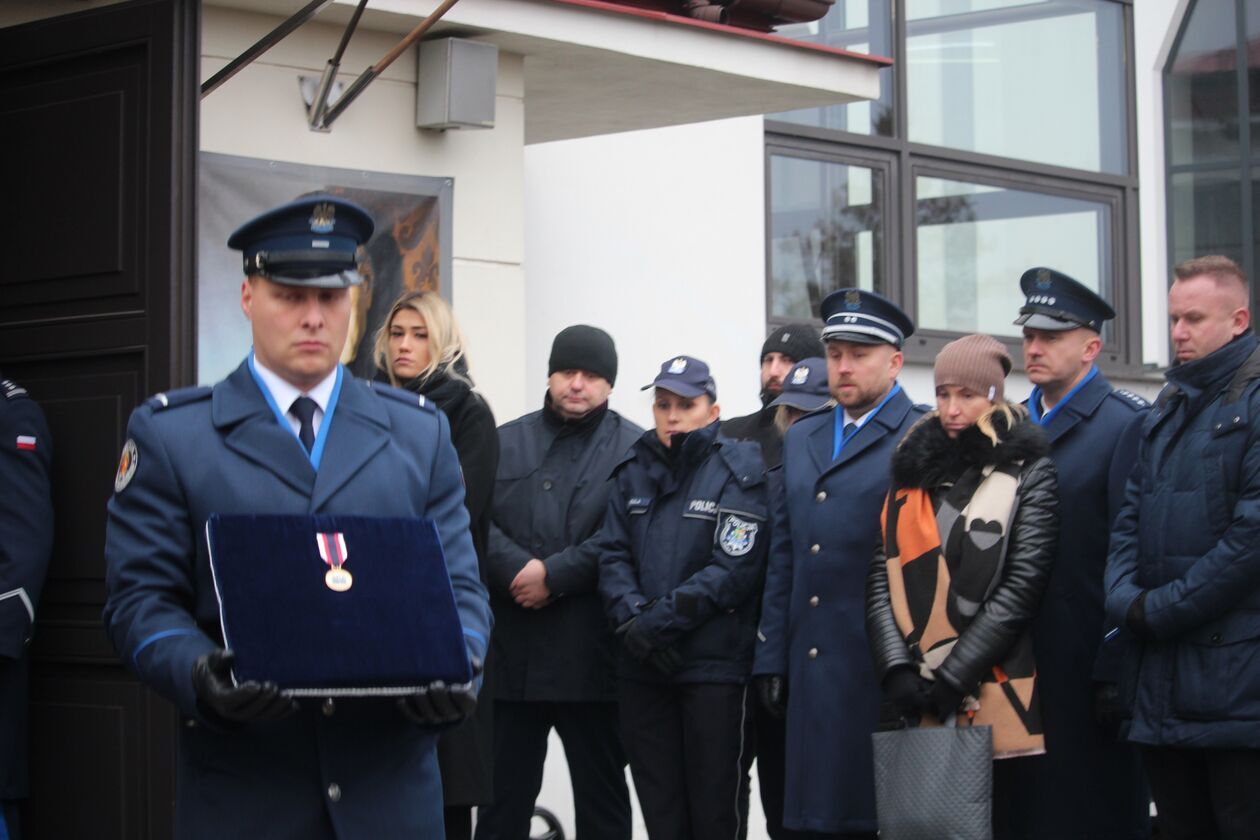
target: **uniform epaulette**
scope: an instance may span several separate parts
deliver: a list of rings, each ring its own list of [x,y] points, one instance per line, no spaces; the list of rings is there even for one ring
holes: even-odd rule
[[[191,386],[170,391],[160,392],[149,398],[145,404],[155,411],[159,411],[207,399],[211,396],[213,389],[209,386]]]
[[[740,485],[745,488],[759,483],[765,479],[765,466],[760,455],[760,447],[753,441],[728,439],[723,442],[720,452],[722,458]]]
[[[436,406],[424,396],[377,381],[371,380],[363,380],[370,390],[381,396],[390,398],[414,407],[418,407],[432,413],[436,412]]]
[[[0,379],[0,391],[3,391],[4,397],[8,399],[24,398],[28,397],[28,392],[21,386],[9,379]]]
[[[1135,411],[1144,410],[1150,407],[1150,403],[1143,397],[1133,392],[1126,389],[1115,389],[1110,394],[1128,407]]]

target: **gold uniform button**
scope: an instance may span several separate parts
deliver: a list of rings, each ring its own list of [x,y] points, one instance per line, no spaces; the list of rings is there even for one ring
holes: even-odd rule
[[[336,708],[334,700],[331,698],[327,698],[322,704],[321,708],[324,715],[330,717],[334,715]]]
[[[816,502],[821,503],[827,499],[827,495],[826,491],[819,491],[816,496]]]
[[[816,555],[820,553],[821,547],[819,544],[813,544],[809,550],[811,555]]]
[[[815,646],[815,648],[810,648],[808,652],[808,657],[811,659],[816,659],[818,655],[818,650]]]
[[[815,595],[810,597],[809,602],[810,607],[817,607],[819,603],[819,597]]]

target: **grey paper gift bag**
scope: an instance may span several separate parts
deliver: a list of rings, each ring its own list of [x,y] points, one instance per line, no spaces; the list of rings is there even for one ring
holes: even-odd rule
[[[946,726],[926,728],[917,727],[873,733],[873,743],[877,815],[880,840],[990,840],[992,796],[992,732],[989,726],[955,726],[951,720]]]

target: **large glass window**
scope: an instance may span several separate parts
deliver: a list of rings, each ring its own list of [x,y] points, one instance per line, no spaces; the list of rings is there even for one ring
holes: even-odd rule
[[[884,175],[881,170],[863,166],[775,154],[771,156],[770,317],[775,320],[811,320],[817,317],[821,300],[834,289],[853,286],[884,292]]]
[[[918,326],[922,329],[962,332],[982,331],[997,335],[1018,336],[1021,329],[1012,323],[1024,301],[1017,280],[1030,267],[1048,265],[1066,273],[1108,298],[1112,296],[1106,285],[1111,257],[1111,210],[1106,203],[922,175],[916,178],[916,236],[918,307]]]
[[[837,47],[861,53],[892,56],[891,16],[889,0],[838,0],[826,16],[819,21],[780,27],[777,33],[783,36]],[[773,115],[772,119],[860,134],[893,135],[894,69],[887,68],[881,71],[881,94],[878,100],[821,108],[805,109]]]
[[[1249,274],[1256,274],[1260,242],[1245,229],[1249,219],[1254,228],[1260,209],[1260,194],[1252,177],[1260,163],[1260,0],[1191,0],[1165,70],[1166,159],[1168,164],[1167,203],[1170,260],[1174,263],[1206,254],[1223,254],[1240,262]]]
[[[817,317],[821,298],[842,285],[873,288],[899,302],[915,317],[921,333],[906,348],[911,360],[925,362],[951,336],[976,330],[1003,337],[1017,358],[1020,329],[1012,325],[1024,300],[1017,280],[1029,267],[1051,266],[1096,289],[1115,306],[1119,317],[1103,333],[1108,364],[1141,363],[1136,238],[1123,233],[1135,228],[1138,182],[1134,158],[1131,49],[1134,9],[1131,0],[839,0],[820,22],[782,28],[780,34],[891,57],[878,101],[768,115],[767,313],[771,322]],[[1206,202],[1213,186],[1188,179]],[[1260,0],[1216,0],[1254,4]]]
[[[907,75],[909,139],[916,142],[1092,171],[1123,173],[1127,170],[1127,124],[1123,81],[1124,63],[1123,12],[1117,4],[1096,0],[906,0],[907,39],[904,63]]]

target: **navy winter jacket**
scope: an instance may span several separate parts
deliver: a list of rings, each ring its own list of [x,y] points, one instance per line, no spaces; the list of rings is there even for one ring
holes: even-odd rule
[[[1143,425],[1137,465],[1127,485],[1125,502],[1113,530],[1106,577],[1108,616],[1124,623],[1139,596],[1144,596],[1143,611],[1147,638],[1136,667],[1136,695],[1130,740],[1150,744],[1192,747],[1260,748],[1260,445],[1260,380],[1253,380],[1235,401],[1227,393],[1235,373],[1257,348],[1257,338],[1249,332],[1208,356],[1169,370],[1167,386]]]
[[[621,627],[637,616],[638,629],[657,647],[672,647],[682,656],[683,667],[670,678],[622,652],[620,675],[630,679],[684,683],[744,683],[751,670],[758,606],[768,546],[766,480],[757,443],[731,440],[720,434],[716,422],[672,442],[680,451],[665,449],[651,429],[636,441],[625,460],[617,467],[602,535],[599,590],[612,626]]]

